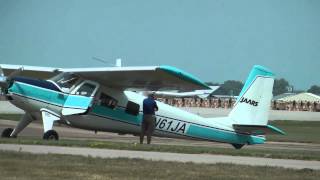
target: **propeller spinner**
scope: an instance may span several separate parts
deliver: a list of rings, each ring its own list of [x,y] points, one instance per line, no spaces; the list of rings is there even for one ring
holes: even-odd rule
[[[7,76],[5,76],[3,70],[0,65],[0,86],[3,91],[3,92],[7,92],[8,87],[9,87],[12,82],[13,78],[20,74],[23,71],[23,67],[21,67],[18,69],[14,71]]]

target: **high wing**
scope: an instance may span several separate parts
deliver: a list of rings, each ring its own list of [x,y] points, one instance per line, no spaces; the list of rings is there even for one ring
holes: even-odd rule
[[[59,73],[59,68],[45,67],[32,66],[20,65],[16,65],[0,64],[0,66],[2,70],[5,75],[8,75],[21,68],[22,68],[22,70],[19,74],[19,76],[25,76],[29,77],[42,79],[46,79],[50,78]]]
[[[23,67],[23,72],[19,75],[40,78],[47,78],[51,77],[56,74],[62,72],[67,72],[76,74],[80,76],[85,79],[95,81],[105,86],[116,88],[124,90],[150,90],[154,91],[159,90],[168,90],[191,91],[201,89],[209,89],[211,88],[194,76],[186,72],[174,67],[170,66],[155,66],[121,67],[112,67],[90,68],[61,68],[39,67],[32,66],[14,65],[0,65],[4,72],[6,74]]]
[[[188,91],[200,89],[210,89],[210,87],[192,75],[177,68],[170,66],[149,66],[143,67],[117,67],[95,68],[81,68],[63,69],[63,72],[69,72],[74,73],[84,78],[98,82],[103,85],[121,89],[142,90],[173,90]]]

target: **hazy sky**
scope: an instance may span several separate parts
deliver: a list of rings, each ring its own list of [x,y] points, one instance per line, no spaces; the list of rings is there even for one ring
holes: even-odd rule
[[[183,0],[55,0],[0,0],[0,63],[44,66],[73,67],[107,66],[91,58],[97,57],[113,63],[116,58],[123,58],[123,64],[128,66],[139,65],[172,65],[187,71],[206,81],[220,82],[231,79],[244,81],[251,67],[255,64],[263,65],[273,70],[278,78],[284,77],[298,89],[306,89],[315,84],[320,85],[320,0]]]

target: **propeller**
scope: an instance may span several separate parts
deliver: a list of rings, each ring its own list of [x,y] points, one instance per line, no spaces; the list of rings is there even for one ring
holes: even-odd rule
[[[0,65],[0,86],[3,91],[3,92],[7,92],[7,90],[10,86],[12,82],[13,78],[20,74],[23,70],[23,67],[19,67],[21,68],[15,70],[7,76],[5,76],[3,70]]]

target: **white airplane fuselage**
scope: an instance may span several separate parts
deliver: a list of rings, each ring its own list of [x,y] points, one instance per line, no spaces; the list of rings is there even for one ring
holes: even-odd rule
[[[78,75],[68,72],[64,72],[48,80],[41,80],[22,77],[17,77],[8,83],[7,96],[11,103],[27,112],[19,122],[15,129],[6,128],[1,135],[3,137],[15,137],[33,120],[40,119],[43,121],[44,139],[59,139],[57,132],[53,130],[55,121],[61,122],[73,127],[90,130],[112,132],[122,134],[132,134],[136,135],[140,134],[143,117],[143,101],[146,97],[138,93],[117,88],[115,84],[109,87],[106,83],[103,85],[94,81],[85,79]],[[231,144],[238,149],[244,145],[261,144],[265,142],[265,133],[271,133],[286,134],[279,129],[268,124],[268,112],[271,104],[274,75],[270,70],[261,66],[254,66],[251,71],[243,88],[232,110],[228,116],[215,118],[205,118],[168,105],[161,102],[157,102],[159,109],[156,113],[156,127],[154,135],[175,138],[183,138],[222,142]],[[199,82],[189,76],[184,77],[194,82]],[[7,81],[2,81],[6,87]],[[142,83],[138,81],[134,83]]]
[[[51,81],[35,80],[23,78],[16,78],[8,91],[9,98],[11,103],[22,109],[34,119],[39,119],[43,118],[41,112],[44,109],[59,116],[60,121],[70,126],[88,130],[112,132],[123,134],[140,134],[143,114],[142,111],[142,104],[145,97],[140,94],[130,91],[125,91],[102,86],[97,83],[83,79],[78,81],[73,87],[66,92],[59,88],[55,82]],[[174,138],[179,138],[196,139],[223,142],[233,144],[260,144],[265,142],[264,136],[257,136],[236,132],[230,123],[224,120],[228,117],[214,118],[205,118],[182,110],[157,101],[159,109],[156,113],[156,129],[153,135]],[[89,95],[85,92],[80,90],[85,86],[91,87],[85,83],[92,84],[92,89]]]

